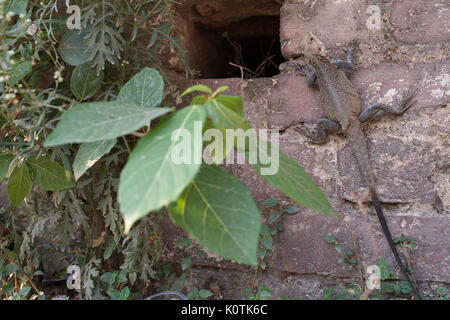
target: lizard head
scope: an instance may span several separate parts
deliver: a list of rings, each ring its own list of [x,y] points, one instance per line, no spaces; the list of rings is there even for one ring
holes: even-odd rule
[[[303,55],[306,57],[310,57],[316,55],[322,56],[324,57],[328,57],[328,53],[324,45],[312,32],[308,32],[303,39],[301,43],[301,47],[303,50]]]

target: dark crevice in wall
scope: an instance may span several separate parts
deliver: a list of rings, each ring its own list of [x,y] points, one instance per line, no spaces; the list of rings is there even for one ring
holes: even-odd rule
[[[279,16],[255,16],[243,20],[231,22],[225,26],[219,27],[213,27],[204,21],[202,23],[198,22],[194,24],[196,31],[204,41],[198,43],[206,44],[202,53],[202,48],[198,48],[199,53],[210,63],[203,63],[198,78],[221,78],[242,77],[247,78],[270,77],[279,74],[278,66],[284,61],[281,52],[279,32],[280,26]]]

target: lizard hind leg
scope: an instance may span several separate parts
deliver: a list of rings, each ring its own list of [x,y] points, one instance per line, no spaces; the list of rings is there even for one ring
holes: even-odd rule
[[[410,90],[401,101],[398,106],[393,106],[382,103],[376,103],[370,106],[360,114],[358,118],[361,123],[371,120],[377,112],[381,110],[388,114],[392,115],[397,116],[402,114],[417,102],[413,99],[417,93],[418,89],[412,91]]]
[[[311,139],[311,142],[315,144],[324,144],[329,133],[337,133],[341,131],[341,125],[338,123],[328,119],[324,118],[325,119],[319,119],[313,124],[305,124],[301,126],[294,127],[295,131]]]

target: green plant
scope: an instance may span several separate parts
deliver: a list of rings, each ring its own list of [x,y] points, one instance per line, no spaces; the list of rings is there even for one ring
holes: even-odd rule
[[[256,293],[250,293],[251,290],[247,288],[243,290],[245,298],[245,299],[250,300],[267,300],[271,298],[272,296],[271,292],[269,288],[263,284],[262,284],[260,285],[259,285],[256,291]]]
[[[266,263],[265,259],[267,255],[271,253],[273,249],[273,237],[279,232],[283,232],[283,226],[282,222],[285,215],[293,215],[298,213],[299,209],[297,205],[291,204],[283,205],[281,201],[276,198],[272,197],[264,200],[262,204],[265,207],[269,209],[269,214],[264,224],[261,225],[258,248],[257,249],[258,267],[264,270],[266,269]]]
[[[192,159],[201,159],[203,138],[195,132],[195,125],[201,123],[200,127],[216,128],[224,132],[228,129],[250,129],[249,124],[242,118],[243,111],[242,100],[238,97],[221,96],[226,87],[219,88],[214,94],[208,87],[198,85],[186,90],[182,96],[198,90],[208,94],[194,98],[191,105],[172,114],[159,123],[137,144],[121,174],[118,192],[118,198],[125,221],[125,234],[129,231],[134,222],[151,212],[168,206],[170,216],[174,222],[196,238],[199,243],[223,257],[249,264],[256,264],[257,236],[259,232],[259,212],[251,197],[250,192],[235,178],[227,174],[214,165],[204,165]],[[116,101],[80,104],[65,112],[57,126],[45,143],[48,148],[69,143],[90,143],[103,144],[105,140],[113,139],[135,131],[153,119],[172,111],[168,108],[155,107],[161,103],[163,82],[157,71],[150,69],[144,69],[130,80],[120,91]],[[325,197],[306,172],[280,152],[280,170],[273,176],[262,176],[267,182],[279,188],[302,204],[327,215],[335,214]],[[180,149],[180,143],[172,137],[183,129],[199,141],[190,141],[189,149],[176,151],[193,156],[189,162],[175,163],[170,158],[174,150]],[[297,176],[294,184],[285,184],[284,179],[288,177]],[[253,166],[259,174],[262,169],[262,163],[257,163]],[[244,149],[239,151],[249,157],[249,145]],[[206,209],[208,221],[204,221]],[[217,232],[223,233],[221,237],[217,237]],[[92,110],[96,110],[94,120]],[[275,148],[269,144],[268,148]]]
[[[146,66],[162,67],[157,53],[167,48],[185,62],[184,55],[172,29],[173,14],[172,1],[140,1],[92,0],[77,4],[82,8],[83,30],[66,30],[65,2],[55,0],[45,1],[5,0],[0,3],[0,179],[8,178],[8,193],[12,207],[0,208],[0,256],[23,270],[3,279],[7,285],[14,281],[12,293],[18,298],[23,274],[23,287],[29,287],[31,280],[40,287],[39,277],[58,280],[66,277],[66,267],[71,264],[80,266],[82,273],[82,298],[102,297],[99,275],[110,269],[128,268],[138,279],[134,285],[144,289],[155,274],[155,268],[160,255],[159,224],[160,214],[156,213],[140,221],[128,235],[123,234],[123,222],[116,199],[120,168],[133,140],[112,139],[101,144],[68,145],[46,148],[43,143],[65,111],[80,102],[98,102],[115,99],[121,86],[134,74]],[[151,43],[143,42],[145,33],[153,34]],[[25,298],[45,298],[33,287],[37,294]],[[105,14],[105,8],[113,9],[114,14]],[[87,170],[97,164],[96,170]]]
[[[130,296],[130,289],[126,284],[128,281],[128,270],[124,269],[119,272],[117,271],[105,273],[99,278],[108,285],[108,289],[106,291],[112,300],[128,300]],[[131,286],[133,283],[131,280]]]
[[[348,264],[348,267],[350,271],[354,268],[360,268],[358,261],[355,256],[355,253],[353,249],[345,249],[342,244],[337,240],[335,236],[331,235],[328,235],[324,237],[324,238],[327,243],[333,245],[336,251],[340,254],[338,258],[338,262],[339,264],[344,263]]]

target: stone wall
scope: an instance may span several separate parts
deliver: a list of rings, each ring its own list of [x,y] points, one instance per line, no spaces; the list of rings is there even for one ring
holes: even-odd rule
[[[301,52],[298,43],[307,31],[314,31],[336,58],[345,58],[346,49],[351,45],[355,50],[356,69],[350,73],[350,78],[360,95],[363,108],[380,100],[395,104],[409,88],[418,88],[417,103],[401,117],[380,116],[365,127],[370,155],[378,185],[378,191],[388,223],[394,236],[404,234],[418,241],[419,248],[409,253],[416,279],[420,282],[421,289],[426,291],[439,283],[450,283],[450,217],[449,132],[450,114],[448,104],[450,93],[450,45],[449,40],[450,6],[446,0],[417,1],[413,0],[379,1],[347,0],[286,0],[281,9],[281,46],[285,59],[295,59]],[[318,90],[306,87],[304,78],[286,63],[280,76],[247,80],[235,79],[213,79],[196,81],[216,88],[222,85],[229,85],[232,91],[227,94],[241,95],[244,101],[246,117],[255,128],[281,129],[280,149],[307,170],[329,198],[336,210],[344,216],[344,222],[325,217],[303,208],[300,213],[284,220],[284,231],[277,237],[267,270],[256,275],[257,281],[270,285],[276,298],[283,294],[305,298],[320,298],[324,291],[332,285],[359,282],[359,270],[349,271],[346,265],[337,263],[338,253],[322,239],[326,234],[333,234],[348,248],[354,248],[352,233],[357,245],[363,269],[380,258],[388,259],[389,266],[402,279],[375,215],[364,218],[357,203],[364,194],[361,178],[345,140],[338,136],[330,137],[327,144],[322,146],[313,145],[292,129],[298,122],[314,120],[322,115],[318,105]],[[201,286],[204,280],[214,279],[222,289],[224,298],[239,298],[240,288],[250,287],[255,275],[249,268],[211,256],[207,261],[195,261],[194,276]],[[267,197],[283,195],[267,185],[247,166],[236,166],[225,168],[248,186],[259,204]],[[174,244],[185,236],[166,220],[166,251],[171,257],[183,254],[174,248]],[[380,12],[378,29],[376,23],[377,9],[369,6],[376,6]],[[368,213],[374,213],[372,206],[365,206]],[[184,88],[187,84],[180,82],[179,86]]]

